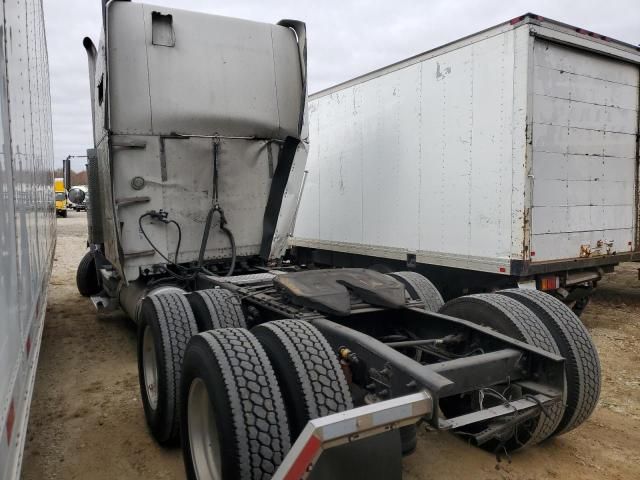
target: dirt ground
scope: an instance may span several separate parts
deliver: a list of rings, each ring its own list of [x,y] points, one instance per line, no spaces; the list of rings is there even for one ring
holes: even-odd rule
[[[147,432],[139,393],[135,347],[136,331],[123,314],[97,315],[90,301],[80,296],[75,287],[75,269],[85,250],[86,218],[84,213],[70,213],[68,219],[58,219],[58,240],[45,327],[23,465],[23,479],[28,480],[53,479],[179,479],[184,477],[180,450],[157,447]],[[603,387],[599,405],[594,415],[577,430],[538,446],[514,455],[510,462],[479,450],[448,434],[421,431],[417,452],[404,460],[404,478],[413,480],[462,479],[639,479],[640,475],[640,284],[635,265],[628,263],[606,278],[583,316],[599,350],[603,369]]]

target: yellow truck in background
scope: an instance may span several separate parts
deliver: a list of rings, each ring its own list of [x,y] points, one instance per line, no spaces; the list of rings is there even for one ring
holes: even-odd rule
[[[67,192],[64,185],[64,178],[55,178],[54,181],[55,201],[56,215],[62,216],[63,218],[67,218],[67,213],[68,199]]]

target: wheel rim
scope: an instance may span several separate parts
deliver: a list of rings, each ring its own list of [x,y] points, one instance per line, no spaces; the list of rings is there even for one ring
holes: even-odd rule
[[[146,325],[143,336],[143,350],[142,354],[145,388],[149,404],[153,410],[156,410],[158,401],[158,372],[156,355],[154,342],[152,333],[150,328]]]
[[[188,435],[192,461],[197,479],[222,480],[220,444],[219,435],[215,421],[215,414],[205,383],[199,378],[195,378],[191,384],[188,397],[187,412]]]

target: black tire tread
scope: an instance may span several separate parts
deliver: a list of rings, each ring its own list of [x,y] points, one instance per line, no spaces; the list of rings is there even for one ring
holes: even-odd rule
[[[410,271],[401,271],[387,274],[400,281],[408,288],[410,294],[414,299],[418,299],[422,301],[427,311],[432,312],[437,312],[444,304],[443,297],[433,283],[424,276],[418,273]]]
[[[166,392],[167,396],[167,404],[170,406],[165,424],[168,428],[163,435],[155,436],[160,443],[174,443],[179,436],[179,408],[178,404],[182,362],[187,345],[192,336],[197,334],[197,325],[189,304],[184,295],[176,293],[165,293],[147,297],[156,310],[159,329],[162,343],[167,384]],[[141,376],[141,387],[144,392],[144,384]]]
[[[213,329],[224,328],[246,328],[246,320],[241,306],[241,302],[237,295],[228,290],[220,288],[202,290],[189,294],[187,297],[192,307],[198,326],[200,332]]]
[[[353,408],[353,403],[347,382],[336,356],[325,337],[317,328],[307,322],[298,320],[277,320],[260,325],[253,330],[260,341],[268,331],[278,342],[283,349],[279,352],[273,352],[265,346],[267,353],[272,359],[272,364],[277,364],[272,357],[274,353],[278,354],[285,351],[293,368],[286,373],[290,376],[293,372],[295,378],[297,391],[303,393],[306,412],[306,418],[303,425],[297,425],[290,419],[291,434],[295,439],[308,420],[347,410]],[[278,378],[281,382],[289,380],[284,379],[281,372],[276,371]]]
[[[290,448],[289,432],[283,399],[271,364],[264,350],[256,338],[247,330],[235,328],[223,328],[202,333],[197,336],[206,341],[220,368],[224,379],[224,387],[230,403],[237,443],[236,448],[241,479],[266,480],[272,476]]]
[[[441,309],[441,313],[447,314],[447,309],[454,305],[464,302],[488,304],[501,313],[504,319],[508,319],[521,337],[516,339],[552,353],[560,354],[559,349],[551,333],[543,323],[527,308],[519,302],[504,295],[488,294],[475,294],[454,299],[449,302]],[[558,402],[546,408],[547,414],[542,413],[530,438],[524,446],[532,445],[542,442],[553,434],[562,418],[564,410],[563,402]],[[499,332],[504,334],[508,332]]]
[[[593,412],[599,399],[601,383],[601,369],[597,350],[585,326],[570,308],[559,300],[548,294],[537,290],[509,289],[497,293],[522,301],[527,306],[536,312],[555,338],[560,348],[560,354],[565,357],[568,388],[567,406],[563,420],[556,430],[555,434],[563,434],[575,428],[585,421]]]
[[[76,285],[78,290],[81,295],[87,297],[98,294],[101,289],[98,281],[95,263],[95,258],[91,252],[87,252],[81,260],[77,268],[76,275]]]

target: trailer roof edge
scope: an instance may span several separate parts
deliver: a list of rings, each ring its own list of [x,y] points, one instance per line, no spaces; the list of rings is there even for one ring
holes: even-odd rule
[[[640,45],[637,46],[568,24],[541,16],[533,13],[528,12],[522,15],[436,47],[371,71],[310,94],[309,101],[313,100],[378,77],[384,74],[399,70],[444,53],[458,49],[481,40],[489,38],[523,26],[534,25],[543,26],[579,37],[583,37],[595,43],[600,43],[604,46],[615,47],[629,54],[637,54],[637,63],[640,63]]]

